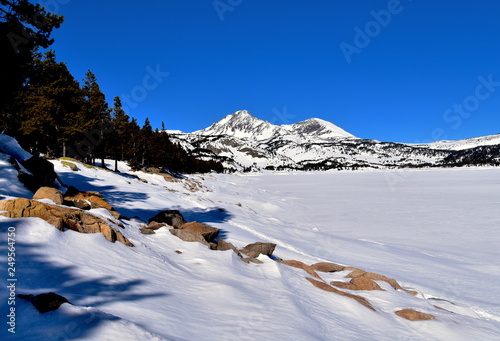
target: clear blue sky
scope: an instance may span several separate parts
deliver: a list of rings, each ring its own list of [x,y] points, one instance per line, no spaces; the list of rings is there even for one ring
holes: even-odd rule
[[[115,96],[129,96],[128,113],[143,123],[147,116],[156,128],[164,121],[168,129],[178,129],[188,132],[200,129],[237,110],[246,109],[256,116],[274,123],[293,123],[312,117],[328,120],[359,137],[401,142],[416,142],[440,139],[456,139],[500,133],[500,2],[496,0],[400,0],[382,1],[328,0],[208,0],[186,1],[179,0],[113,1],[44,0],[49,9],[65,16],[65,22],[53,35],[58,59],[67,63],[71,72],[81,81],[88,68],[94,72],[110,104]]]

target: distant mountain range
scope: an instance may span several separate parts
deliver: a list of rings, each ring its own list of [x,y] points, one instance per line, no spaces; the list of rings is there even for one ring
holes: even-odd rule
[[[482,165],[487,164],[500,165],[500,134],[457,141],[442,141],[425,144],[414,144],[385,142],[358,138],[330,122],[316,118],[288,125],[278,125],[256,118],[245,109],[227,116],[205,129],[189,133],[177,131],[169,131],[171,140],[178,143],[193,155],[203,159],[221,161],[227,170],[296,170],[357,169],[363,167],[375,168],[441,166]]]

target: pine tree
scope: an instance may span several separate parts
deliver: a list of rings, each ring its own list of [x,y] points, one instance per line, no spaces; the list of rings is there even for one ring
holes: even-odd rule
[[[26,87],[20,93],[19,99],[21,104],[21,120],[20,131],[24,136],[30,148],[34,151],[47,153],[50,157],[64,153],[68,144],[75,143],[77,139],[81,137],[81,122],[85,119],[82,115],[83,94],[78,83],[69,72],[65,63],[57,62],[54,51],[48,51],[43,56],[37,53],[34,63],[34,71],[29,80]]]
[[[140,163],[143,167],[146,165],[146,161],[150,161],[151,153],[150,145],[151,145],[153,138],[153,132],[152,127],[150,123],[149,118],[146,118],[145,122],[139,133],[139,151],[141,159]]]
[[[127,146],[130,139],[130,126],[131,122],[128,120],[130,119],[123,109],[120,97],[116,96],[114,99],[114,105],[112,111],[113,113],[112,122],[114,129],[113,134],[112,149],[115,161],[115,171],[118,171],[118,160],[125,160],[125,154],[127,150]]]
[[[17,112],[19,109],[17,105],[18,101],[17,94],[24,86],[27,80],[31,76],[34,67],[35,53],[38,47],[47,48],[54,42],[50,35],[53,29],[60,27],[64,17],[47,12],[40,4],[32,4],[27,0],[0,0],[0,49],[2,53],[2,63],[0,63],[0,131],[15,134],[19,124]]]
[[[90,156],[92,160],[94,155],[101,159],[101,166],[105,168],[104,160],[105,156],[106,148],[111,138],[107,132],[110,130],[111,120],[110,111],[104,95],[99,86],[95,75],[88,69],[84,79],[84,84],[82,88],[85,102],[84,101],[83,109],[85,120],[82,124],[82,128],[87,134],[87,138],[93,139],[94,148]]]

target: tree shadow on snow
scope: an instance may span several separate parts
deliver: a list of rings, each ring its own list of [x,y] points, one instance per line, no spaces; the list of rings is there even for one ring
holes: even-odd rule
[[[15,303],[17,317],[16,326],[16,334],[7,333],[7,328],[3,328],[0,339],[30,340],[67,340],[92,338],[93,331],[104,323],[121,320],[120,317],[104,313],[98,309],[100,306],[115,302],[131,302],[150,298],[168,296],[166,292],[140,294],[133,291],[145,283],[144,279],[125,280],[109,275],[96,278],[92,275],[84,276],[77,274],[77,266],[59,264],[50,259],[45,255],[51,250],[45,243],[29,244],[17,241],[15,245],[16,289],[16,294],[35,294],[53,292],[67,298],[74,306],[71,310],[61,309],[43,314],[38,313],[32,304],[25,300],[17,298]],[[6,256],[8,252],[7,233],[9,227],[16,226],[16,232],[19,236],[23,227],[19,220],[15,220],[8,222],[0,221],[0,254]],[[0,304],[0,315],[5,316],[9,314],[9,306],[5,304]],[[0,293],[0,299],[7,304],[8,298],[8,291],[3,289]],[[94,257],[90,251],[88,257]],[[4,264],[7,263],[4,257]]]
[[[228,221],[234,216],[226,210],[222,208],[214,207],[205,209],[197,208],[186,209],[179,207],[174,207],[170,209],[178,209],[187,221],[196,221],[204,223],[223,223]]]

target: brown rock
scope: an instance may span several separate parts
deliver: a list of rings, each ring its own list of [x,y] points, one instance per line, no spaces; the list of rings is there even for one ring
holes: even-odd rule
[[[3,215],[12,218],[37,217],[46,221],[58,229],[62,231],[66,228],[82,233],[102,233],[106,239],[112,242],[118,241],[128,246],[134,245],[118,231],[113,228],[102,219],[78,209],[71,208],[52,205],[28,199],[21,198],[12,200],[4,200],[0,201],[0,211],[8,211],[2,214]]]
[[[346,268],[345,267],[334,263],[326,262],[322,262],[311,265],[311,268],[315,270],[315,271],[324,272],[335,272],[342,271]]]
[[[152,221],[152,222],[148,223],[150,224],[145,228],[148,229],[153,230],[157,230],[161,228],[162,227],[169,227],[169,225],[165,223],[160,223]]]
[[[247,257],[242,257],[241,259],[244,263],[249,264],[249,263],[262,264],[263,262],[255,258]]]
[[[170,233],[171,233],[184,241],[189,242],[199,242],[203,244],[204,245],[209,246],[209,244],[205,239],[201,233],[192,230],[186,229],[169,229]]]
[[[103,208],[108,210],[116,220],[121,218],[121,214],[114,209],[103,197],[99,192],[89,191],[78,191],[75,187],[69,188],[64,197],[65,202],[73,206],[85,209],[90,205],[90,208],[94,209],[97,208]]]
[[[395,314],[401,317],[411,321],[430,320],[434,320],[435,316],[421,312],[417,311],[413,309],[404,309],[402,310],[396,311]]]
[[[353,284],[350,282],[333,281],[329,283],[338,288],[346,289],[351,290],[358,290],[357,286]]]
[[[42,199],[48,199],[52,200],[55,204],[62,205],[64,201],[62,191],[59,190],[55,188],[49,187],[40,187],[35,193],[33,197],[33,199],[37,200]]]
[[[271,256],[274,251],[276,247],[276,244],[271,243],[267,243],[257,242],[256,243],[250,244],[241,249],[240,252],[250,257],[251,258],[256,258],[261,254],[269,256]]]
[[[337,287],[352,290],[383,290],[377,283],[370,279],[362,276],[360,277],[354,278],[348,283],[335,281],[330,283],[333,285]]]
[[[221,238],[220,237],[215,245],[215,243],[211,243],[214,245],[211,247],[213,250],[222,251],[232,250],[236,253],[239,254],[239,252],[235,246],[231,243],[228,242]]]
[[[73,205],[74,206],[81,209],[85,210],[89,210],[92,208],[90,202],[86,200],[80,199],[76,199],[72,201]]]
[[[155,234],[155,230],[147,228],[141,227],[140,230],[141,233],[147,235],[151,234]]]
[[[309,266],[302,262],[294,260],[283,260],[278,262],[289,266],[298,268],[302,269],[308,273],[310,275],[319,279],[321,279],[321,277]]]
[[[319,281],[312,278],[305,278],[315,286],[325,291],[332,292],[340,295],[343,296],[351,298],[355,300],[366,307],[374,311],[376,311],[373,307],[365,298],[355,295],[344,292],[337,289],[333,287],[322,281]]]
[[[189,230],[197,232],[201,234],[207,242],[211,242],[215,239],[216,239],[219,233],[219,229],[194,221],[196,222],[192,222],[184,224],[179,228],[182,230]]]
[[[355,270],[345,277],[350,278],[359,278],[361,277],[366,279],[384,281],[390,284],[394,289],[399,290],[403,290],[403,289],[395,279],[392,279],[382,275],[375,273],[370,272],[366,272],[362,270]]]

